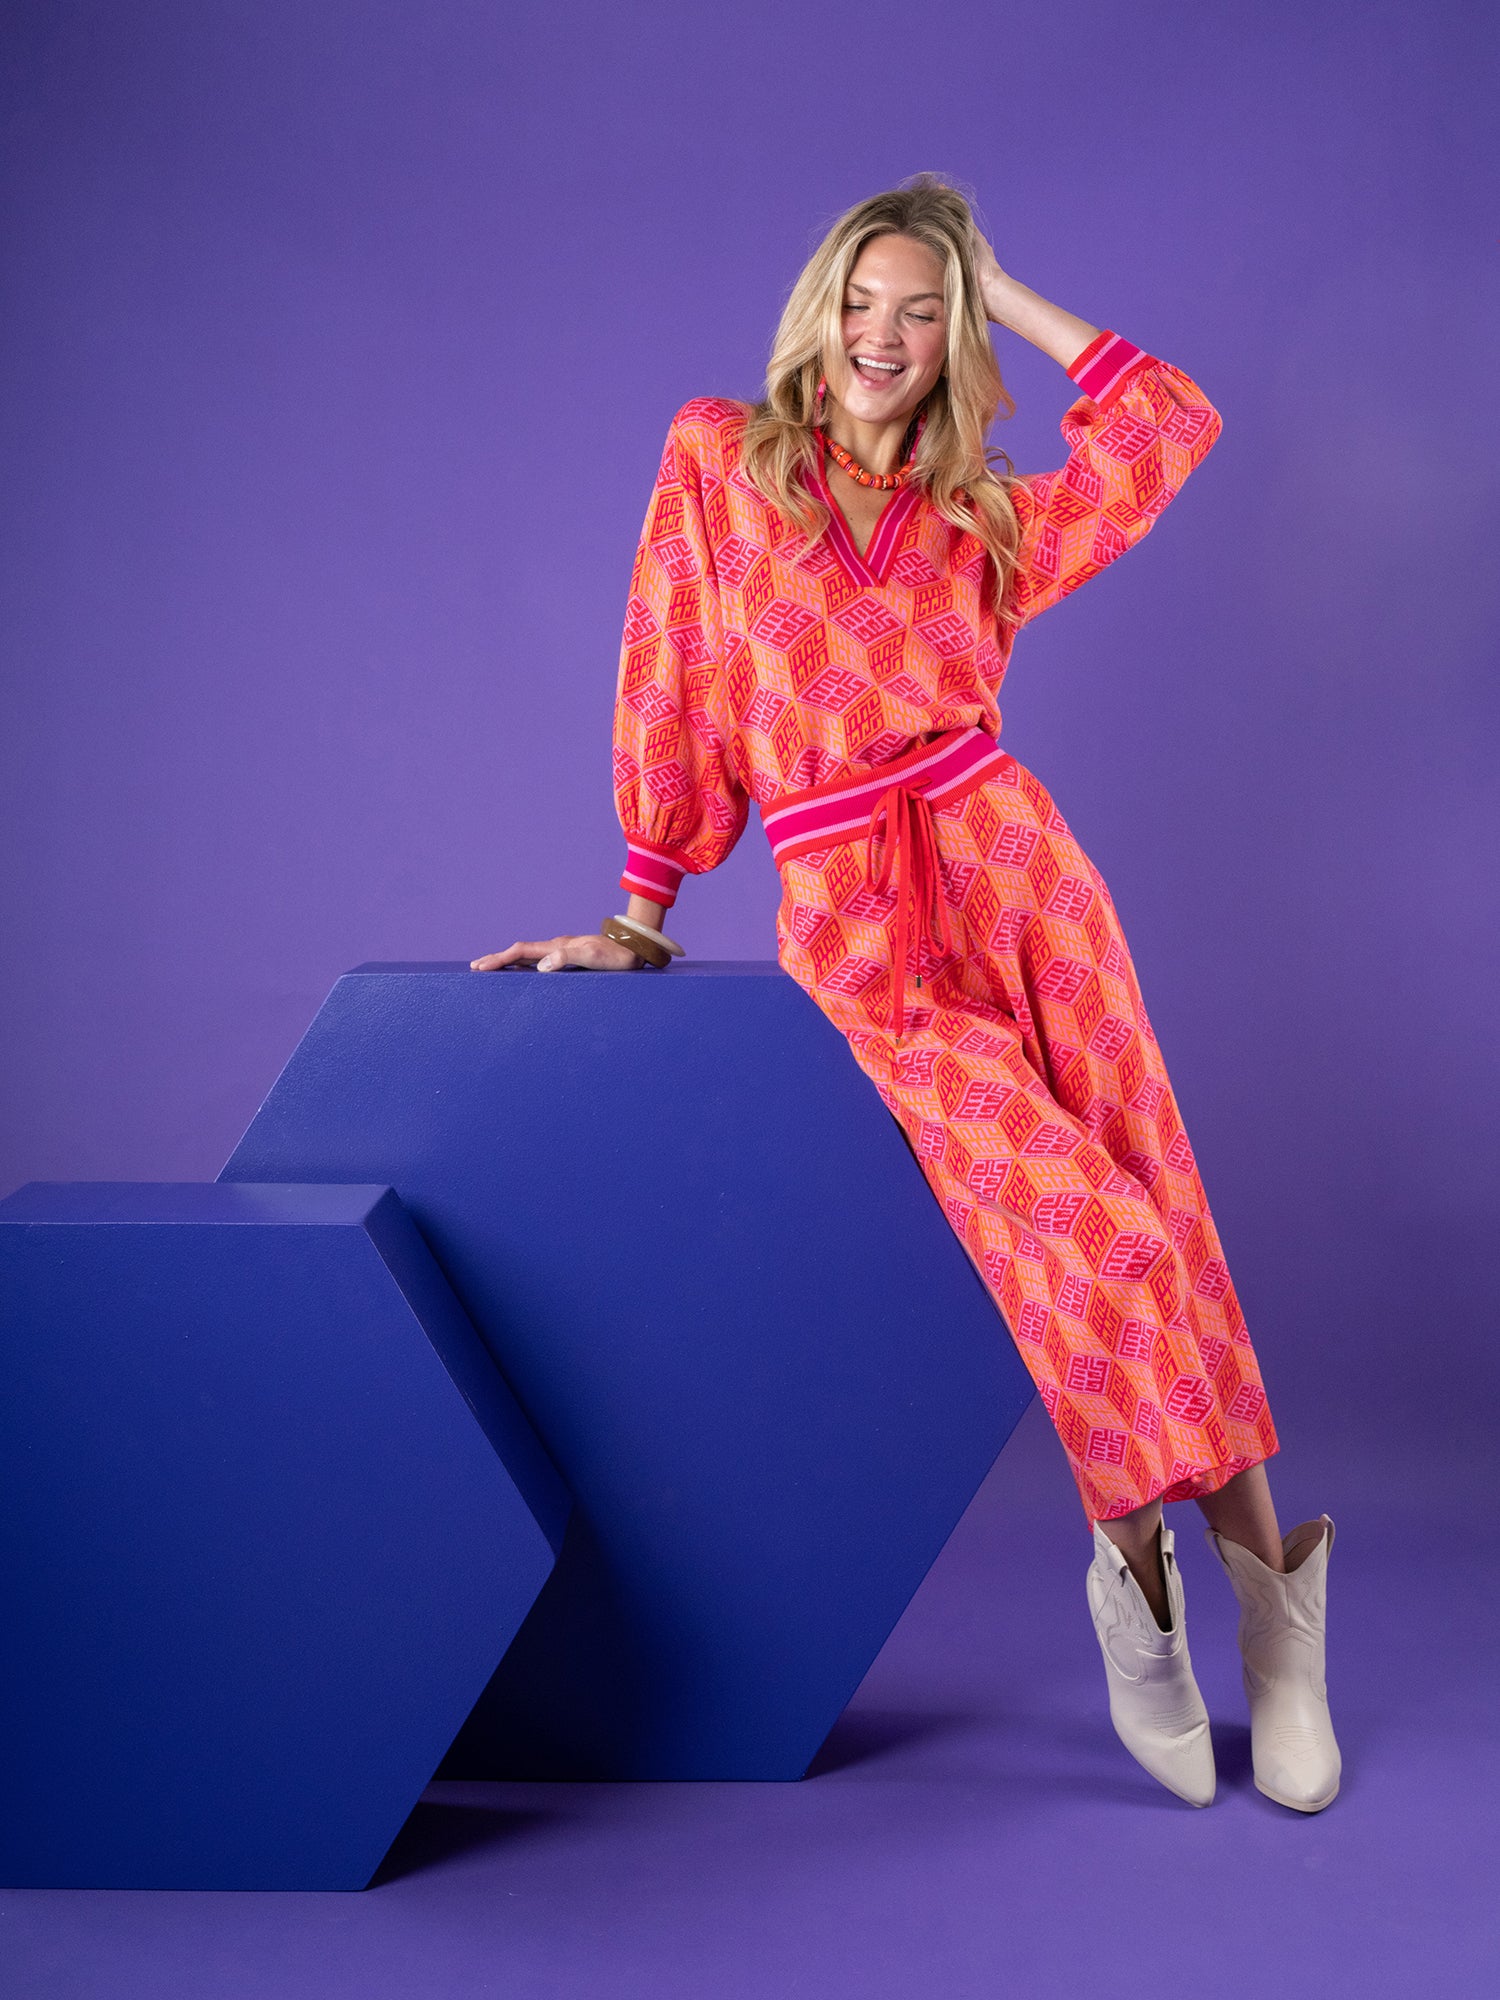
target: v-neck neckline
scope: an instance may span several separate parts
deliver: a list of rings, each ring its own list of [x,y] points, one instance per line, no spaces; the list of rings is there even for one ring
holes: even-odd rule
[[[818,448],[815,482],[830,514],[826,537],[836,558],[854,583],[866,587],[876,587],[886,582],[903,529],[919,501],[919,491],[912,482],[898,488],[877,519],[866,549],[862,555],[848,522],[829,485],[826,474],[826,441],[820,428],[815,433]]]

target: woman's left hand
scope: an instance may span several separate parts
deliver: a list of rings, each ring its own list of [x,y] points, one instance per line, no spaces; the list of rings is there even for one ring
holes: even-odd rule
[[[1004,323],[999,304],[1001,293],[1015,282],[999,265],[989,240],[975,229],[975,255],[976,273],[981,298],[990,321]]]

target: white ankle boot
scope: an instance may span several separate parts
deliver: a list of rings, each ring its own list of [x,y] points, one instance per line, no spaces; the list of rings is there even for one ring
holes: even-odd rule
[[[1163,1632],[1119,1549],[1095,1522],[1095,1555],[1087,1576],[1088,1599],[1107,1672],[1111,1720],[1122,1743],[1143,1768],[1173,1792],[1193,1805],[1208,1805],[1215,1795],[1215,1770],[1208,1715],[1194,1677],[1185,1634],[1183,1592],[1174,1557],[1174,1536],[1164,1523],[1159,1530],[1162,1566],[1166,1580],[1171,1627]]]
[[[1208,1528],[1205,1535],[1225,1568],[1241,1608],[1239,1635],[1245,1689],[1250,1705],[1253,1768],[1256,1787],[1280,1805],[1312,1813],[1330,1804],[1340,1788],[1341,1758],[1330,1719],[1325,1682],[1326,1571],[1334,1536],[1334,1522],[1325,1515],[1294,1528],[1282,1541],[1289,1573],[1273,1572],[1251,1552]]]

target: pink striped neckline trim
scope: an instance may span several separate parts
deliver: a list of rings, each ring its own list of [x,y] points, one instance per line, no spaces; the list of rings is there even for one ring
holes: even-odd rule
[[[814,478],[820,495],[829,510],[829,522],[826,535],[835,556],[853,581],[868,588],[885,583],[905,524],[920,501],[920,492],[912,482],[898,489],[882,511],[865,552],[862,556],[826,479],[826,441],[821,428],[816,430],[818,457]]]
[[[761,814],[776,865],[803,852],[850,838],[867,830],[873,809],[893,784],[899,784],[924,795],[932,806],[951,802],[979,782],[988,769],[999,764],[1008,755],[982,727],[971,724],[916,747],[891,763],[852,772],[848,777],[789,794]]]

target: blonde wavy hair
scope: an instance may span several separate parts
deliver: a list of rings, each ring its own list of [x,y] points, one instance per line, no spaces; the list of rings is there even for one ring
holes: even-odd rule
[[[828,512],[810,480],[816,461],[816,391],[829,355],[841,352],[845,287],[860,253],[871,240],[891,233],[909,236],[932,250],[944,268],[947,344],[944,371],[923,405],[927,418],[917,448],[912,475],[943,519],[980,540],[993,567],[993,603],[998,614],[1005,601],[1020,542],[1020,527],[1008,490],[1015,469],[1005,453],[987,448],[986,435],[997,414],[1015,411],[992,348],[976,274],[977,225],[965,194],[933,174],[924,173],[852,207],[833,224],[792,287],[773,342],[763,399],[751,406],[743,437],[741,474],[798,529],[815,538],[828,524]],[[992,470],[992,458],[1004,461],[1004,477]]]

